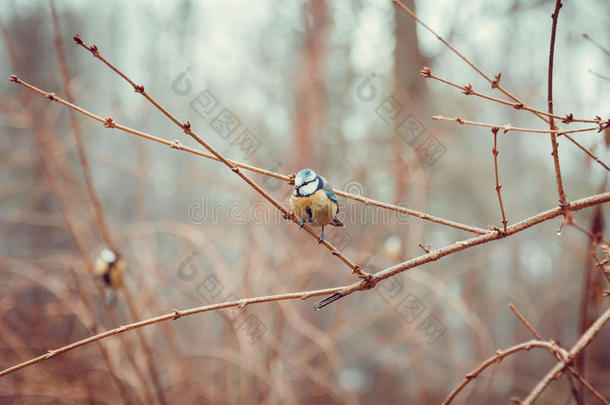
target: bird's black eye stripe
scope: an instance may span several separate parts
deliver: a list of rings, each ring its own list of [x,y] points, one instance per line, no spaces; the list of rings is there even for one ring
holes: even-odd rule
[[[313,180],[306,182],[297,187],[298,188],[300,188],[306,185],[311,183],[317,179],[315,177]]]
[[[302,184],[301,185],[296,187],[297,193],[299,196],[303,196],[302,195],[300,191],[302,187],[307,185],[311,183],[316,180],[318,179],[316,178],[313,179],[313,180],[306,182]]]

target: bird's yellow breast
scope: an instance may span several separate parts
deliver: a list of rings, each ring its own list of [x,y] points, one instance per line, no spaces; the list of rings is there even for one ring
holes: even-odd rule
[[[303,220],[307,223],[317,226],[326,226],[335,218],[338,209],[337,204],[331,200],[323,189],[320,189],[313,194],[305,197],[291,196],[290,201],[291,206],[295,214],[299,220]]]

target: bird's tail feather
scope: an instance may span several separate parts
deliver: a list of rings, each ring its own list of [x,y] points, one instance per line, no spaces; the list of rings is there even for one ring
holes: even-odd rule
[[[338,218],[334,218],[329,224],[338,227],[344,227],[344,225]]]

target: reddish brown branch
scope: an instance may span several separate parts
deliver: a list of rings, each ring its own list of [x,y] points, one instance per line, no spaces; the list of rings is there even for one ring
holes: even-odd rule
[[[502,216],[503,232],[506,233],[507,224],[508,222],[506,218],[502,199],[501,190],[500,192],[502,186],[499,183],[498,165],[498,161],[497,157],[498,155],[497,142],[497,134],[500,128],[492,128],[492,132],[494,137],[494,146],[492,152],[494,159],[495,179],[496,183],[495,188],[498,198]]]
[[[452,121],[461,124],[492,128],[499,128],[505,133],[512,131],[517,132],[540,133],[560,134],[584,132],[591,131],[595,131],[599,129],[598,127],[590,127],[572,130],[554,129],[536,129],[513,127],[509,125],[504,125],[504,126],[496,124],[482,123],[473,121],[465,120],[460,117],[455,117],[453,118],[436,115],[431,118],[435,120]]]
[[[564,132],[565,133],[558,133],[558,136],[563,136],[567,138],[568,139],[579,148],[585,152],[588,156],[599,164],[607,170],[610,171],[610,167],[609,167],[596,156],[591,152],[571,137]]]
[[[523,103],[512,102],[483,94],[474,90],[469,82],[466,86],[462,86],[449,80],[442,78],[433,74],[428,67],[424,67],[420,72],[423,77],[430,78],[459,89],[466,95],[472,95],[494,102],[509,106],[515,109],[528,111],[549,117],[552,117],[568,124],[572,122],[591,123],[599,124],[599,119],[588,119],[574,118],[572,113],[562,116],[536,109]]]
[[[547,96],[548,110],[549,114],[553,114],[553,76],[554,54],[556,34],[557,24],[559,12],[562,6],[561,0],[556,0],[555,9],[552,15],[552,29],[551,33],[549,57],[548,72],[548,83]],[[554,164],[560,206],[565,208],[567,199],[563,186],[561,171],[558,153],[557,133],[551,133],[552,153]],[[550,130],[556,130],[556,128],[553,115],[549,119],[549,124]]]

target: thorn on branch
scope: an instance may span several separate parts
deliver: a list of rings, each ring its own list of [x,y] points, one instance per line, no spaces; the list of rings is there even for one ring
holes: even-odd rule
[[[431,249],[431,247],[432,246],[428,245],[428,248],[427,248],[420,243],[418,246],[424,250],[427,254],[430,253]]]
[[[12,82],[18,83],[19,82],[19,78],[15,75],[10,75],[9,80]]]
[[[513,105],[513,109],[514,108],[518,110],[520,110],[524,108],[524,104],[522,103],[516,103]]]
[[[464,124],[464,120],[463,119],[459,117],[455,117],[455,121],[459,124]]]
[[[134,85],[134,91],[141,94],[144,93],[144,86],[142,85]]]
[[[493,88],[497,88],[499,85],[501,77],[501,72],[498,73],[498,74],[494,76],[494,80],[492,81],[491,86]]]
[[[47,98],[52,101],[56,100],[55,93],[48,93],[44,96]]]
[[[429,67],[423,67],[420,71],[420,75],[423,77],[427,78],[431,77],[431,71]]]
[[[473,94],[472,86],[471,83],[468,83],[468,84],[464,86],[464,88],[463,92],[465,95],[469,95]]]
[[[181,317],[182,315],[178,309],[173,309],[174,317],[172,317],[172,320],[175,320]]]
[[[104,122],[104,127],[107,128],[114,128],[117,126],[111,117],[107,117]]]
[[[295,184],[295,180],[296,174],[293,173],[289,175],[289,185],[293,185]]]
[[[84,45],[83,41],[79,35],[78,33],[73,36],[73,40],[74,40],[76,44],[80,45]]]
[[[182,145],[180,141],[176,139],[169,145],[169,147],[175,149],[182,149]]]

